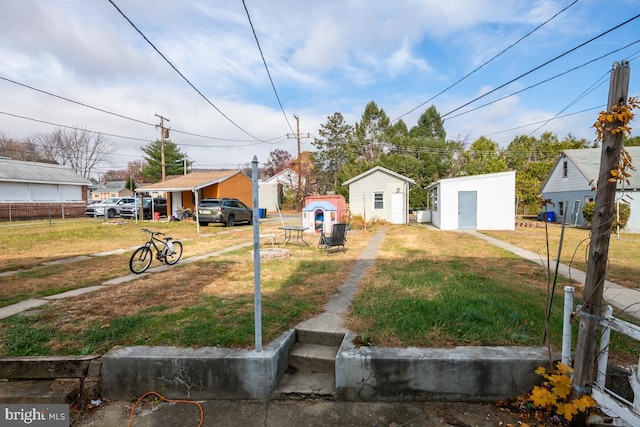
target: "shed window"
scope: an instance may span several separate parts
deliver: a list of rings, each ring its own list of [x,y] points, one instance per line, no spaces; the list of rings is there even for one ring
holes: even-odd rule
[[[562,177],[565,178],[568,176],[568,163],[565,159],[565,161],[563,161],[563,164]]]
[[[438,187],[435,187],[431,189],[429,200],[430,205],[429,207],[431,211],[437,212],[438,210]]]
[[[374,200],[373,208],[376,209],[384,209],[384,202],[383,193],[374,193],[373,202]]]

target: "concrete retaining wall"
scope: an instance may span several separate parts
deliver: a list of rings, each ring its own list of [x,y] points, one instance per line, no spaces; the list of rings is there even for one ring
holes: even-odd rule
[[[529,391],[535,385],[540,383],[541,377],[533,372],[540,366],[548,366],[548,353],[545,347],[458,347],[450,349],[420,349],[414,348],[398,349],[367,347],[357,347],[352,344],[353,335],[347,333],[336,359],[336,384],[338,400],[353,401],[469,401],[488,402],[510,398]]]
[[[259,352],[257,351],[210,347],[196,349],[168,347],[123,347],[115,348],[103,356],[101,376],[103,396],[112,399],[129,399],[138,397],[149,391],[155,391],[169,398],[178,398],[202,400],[227,399],[251,399],[262,400],[267,399],[273,389],[287,369],[289,350],[295,340],[295,330],[290,330]]]
[[[450,349],[401,349],[366,347],[356,347],[352,342],[354,334],[346,334],[336,358],[335,367],[337,399],[343,401],[465,401],[489,402],[510,398],[530,391],[533,386],[540,383],[541,377],[533,372],[540,366],[548,366],[548,351],[542,347],[458,347]],[[149,391],[155,391],[169,398],[207,400],[223,399],[228,400],[244,399],[267,400],[287,369],[289,351],[295,340],[295,331],[291,329],[260,352],[211,347],[196,349],[168,347],[117,347],[102,357],[101,384],[103,397],[116,400],[136,398]]]

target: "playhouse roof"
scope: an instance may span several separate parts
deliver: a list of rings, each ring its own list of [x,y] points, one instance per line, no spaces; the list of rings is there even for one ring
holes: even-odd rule
[[[314,201],[302,209],[304,213],[305,212],[313,211],[320,208],[324,210],[325,211],[337,211],[337,207],[335,206],[331,203],[327,201]]]

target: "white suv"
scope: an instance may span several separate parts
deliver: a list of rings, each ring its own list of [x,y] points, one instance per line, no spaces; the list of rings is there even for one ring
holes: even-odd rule
[[[107,218],[113,218],[118,215],[119,215],[121,206],[126,204],[135,202],[135,198],[131,197],[112,197],[107,199],[100,202],[88,205],[85,211],[85,216],[104,216]]]

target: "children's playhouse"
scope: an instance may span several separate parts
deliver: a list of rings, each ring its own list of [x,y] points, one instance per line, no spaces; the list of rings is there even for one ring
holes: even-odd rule
[[[333,224],[341,222],[345,216],[346,212],[346,203],[344,197],[340,195],[318,195],[314,196],[309,196],[305,198],[305,206],[302,210],[302,223],[304,227],[308,227],[307,232],[313,232],[318,233],[322,232],[330,234]]]

